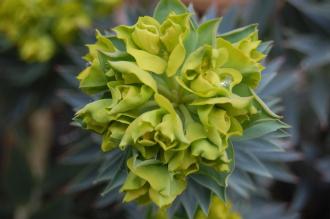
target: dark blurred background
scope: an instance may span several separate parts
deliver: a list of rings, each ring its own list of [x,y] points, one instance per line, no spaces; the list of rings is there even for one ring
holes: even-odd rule
[[[123,205],[112,197],[100,197],[104,184],[93,184],[95,168],[102,156],[98,149],[98,139],[70,125],[75,110],[90,100],[80,92],[75,77],[84,67],[86,63],[81,58],[87,51],[84,45],[95,41],[95,29],[108,30],[119,24],[133,24],[139,15],[151,14],[153,7],[157,1],[138,0],[116,1],[70,1],[75,3],[64,7],[62,1],[48,1],[38,9],[38,1],[26,0],[0,0],[0,218],[7,219],[46,219],[58,218],[79,219],[128,218],[134,216],[139,209],[131,205]],[[278,68],[278,74],[266,91],[267,96],[279,97],[282,105],[281,111],[287,123],[292,126],[287,147],[292,148],[302,155],[300,159],[284,159],[297,180],[274,180],[269,183],[270,199],[264,201],[272,210],[276,208],[272,203],[283,203],[282,208],[297,211],[302,219],[330,219],[330,132],[329,128],[330,74],[330,1],[324,0],[183,0],[187,4],[192,2],[199,18],[215,15],[224,16],[220,29],[220,33],[252,23],[259,23],[260,37],[263,41],[271,40],[275,42],[266,63],[273,63],[268,68]],[[59,34],[56,28],[60,23],[67,32]],[[275,218],[290,218],[283,216],[279,216]]]

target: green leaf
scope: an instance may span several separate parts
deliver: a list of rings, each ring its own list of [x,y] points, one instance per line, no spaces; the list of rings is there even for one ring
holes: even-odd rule
[[[199,26],[198,30],[197,28],[198,40],[196,48],[202,46],[206,44],[210,45],[214,47],[216,44],[216,37],[217,31],[219,27],[221,20],[221,18],[217,18],[208,21]]]
[[[229,167],[229,171],[228,172],[217,175],[214,171],[206,171],[205,169],[201,168],[201,172],[196,174],[191,175],[191,179],[192,179],[199,184],[209,189],[221,199],[225,201],[226,201],[227,198],[226,193],[226,189],[228,185],[228,181],[229,177],[232,173],[234,171],[235,165],[235,158],[234,151],[232,143],[229,142],[228,147],[226,150],[228,158],[230,161]]]
[[[257,151],[259,152],[255,152],[255,154],[260,160],[265,161],[283,162],[294,162],[303,160],[303,154],[301,153],[289,151],[282,152],[284,151],[277,152],[275,151],[268,152],[262,151]]]
[[[226,200],[226,188],[217,184],[216,182],[209,178],[209,177],[197,174],[195,174],[191,176],[191,179],[202,186],[207,188],[212,191],[215,195],[223,200]]]
[[[157,92],[157,84],[155,80],[153,78],[148,72],[143,70],[136,65],[136,64],[132,62],[123,61],[119,61],[117,62],[110,62],[111,66],[115,69],[123,73],[124,74],[129,74],[134,75],[143,83],[153,89],[154,92]]]
[[[176,14],[180,14],[188,12],[188,11],[185,5],[179,0],[161,0],[155,8],[153,17],[154,17],[161,23],[164,21],[171,12],[175,12]]]
[[[124,167],[125,167],[125,159],[123,159],[123,156],[119,153],[121,152],[117,150],[113,152],[112,153],[116,156],[113,156],[111,160],[107,159],[104,161],[98,172],[98,174],[94,182],[94,183],[98,183],[103,181],[107,181],[113,179],[119,171],[121,169]]]
[[[257,49],[260,52],[266,55],[268,55],[272,48],[274,43],[273,41],[267,41],[262,43],[261,43]]]
[[[236,168],[230,179],[230,188],[236,191],[237,193],[245,198],[249,198],[251,192],[255,191],[256,189],[255,184],[249,174],[243,170]]]
[[[273,152],[278,151],[276,152],[283,151],[285,150],[277,143],[279,142],[273,142],[269,139],[263,138],[259,139],[255,139],[246,141],[236,142],[235,143],[235,147],[246,148],[246,150],[248,150],[254,153],[255,152],[261,151],[262,152]]]
[[[272,178],[272,176],[267,169],[259,159],[253,154],[247,151],[239,150],[237,148],[236,153],[236,164],[237,168],[239,168],[248,172],[260,175],[266,177]]]
[[[263,111],[271,117],[278,119],[279,119],[282,117],[278,115],[273,112],[264,102],[255,92],[254,90],[250,88],[250,91],[254,97],[256,101],[261,107]]]
[[[250,25],[236,29],[234,29],[234,30],[220,35],[220,37],[221,37],[226,40],[232,43],[234,43],[238,42],[243,39],[247,37],[252,33],[256,31],[257,31],[258,25],[256,24],[252,24]]]
[[[126,51],[126,47],[124,41],[115,36],[110,36],[109,38],[116,48],[121,51]]]
[[[210,190],[200,186],[199,184],[192,180],[190,180],[189,183],[188,187],[191,188],[191,192],[193,192],[195,199],[199,206],[206,215],[208,214],[210,202],[211,202],[211,194]]]
[[[117,188],[118,188],[123,185],[127,177],[127,171],[124,169],[123,169],[119,171],[106,187],[102,193],[101,195],[103,196]],[[122,167],[121,165],[120,167]]]
[[[188,35],[184,41],[184,46],[186,50],[186,58],[196,49],[198,41],[198,34],[196,30],[192,28],[191,29],[191,30]]]
[[[270,121],[265,121],[256,123],[252,125],[244,130],[243,136],[235,137],[232,138],[233,141],[244,141],[256,138],[258,138],[265,135],[276,131],[280,129],[284,129],[289,128],[289,126],[282,122],[278,120],[268,120]]]
[[[103,196],[99,196],[95,203],[95,207],[98,208],[105,208],[112,204],[116,202],[117,204],[122,198],[122,192],[121,194],[119,190],[121,188],[117,187],[119,188],[114,189]]]
[[[181,202],[187,214],[189,219],[194,219],[194,218],[198,205],[196,201],[195,196],[193,193],[193,192],[192,188],[188,186],[186,190],[180,197]]]
[[[278,58],[269,63],[268,63],[266,68],[262,73],[262,79],[256,91],[257,94],[263,96],[263,92],[274,79],[277,75],[277,73],[282,65],[284,60],[282,58]]]
[[[110,66],[108,62],[108,57],[104,52],[98,51],[97,54],[100,65],[101,70],[105,73],[106,72],[110,69]]]
[[[220,172],[219,172],[213,168],[212,167],[208,167],[204,165],[201,165],[200,167],[200,171],[198,173],[202,175],[209,176],[207,177],[213,178],[211,179],[221,186],[226,187],[227,185],[226,179],[227,177],[226,175]]]
[[[268,171],[270,172],[274,179],[279,180],[285,182],[292,183],[296,183],[298,182],[298,178],[291,173],[290,174],[290,170],[288,170],[287,166],[284,165],[277,162],[265,162],[265,165]]]
[[[107,79],[104,73],[97,65],[93,64],[94,65],[90,66],[84,70],[79,74],[77,78],[80,82],[80,89],[87,93],[88,94],[95,94],[100,92],[106,90]]]

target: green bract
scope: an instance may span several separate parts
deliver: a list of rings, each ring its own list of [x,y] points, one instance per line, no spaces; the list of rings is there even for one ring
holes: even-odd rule
[[[231,205],[230,203],[226,203],[219,199],[215,197],[213,197],[210,204],[209,214],[207,215],[205,215],[200,209],[196,214],[196,215],[195,219],[240,219],[242,218],[240,214],[231,209]]]
[[[120,190],[125,193],[124,201],[136,200],[142,203],[153,202],[160,207],[168,206],[186,189],[188,176],[199,176],[214,171],[221,174],[224,180],[220,183],[222,187],[227,187],[227,178],[234,169],[234,155],[231,140],[232,136],[241,136],[251,122],[277,120],[278,116],[273,113],[254,92],[261,79],[261,71],[265,68],[258,62],[266,56],[259,50],[258,30],[255,25],[233,31],[219,36],[216,31],[221,20],[217,19],[208,21],[198,27],[185,7],[177,0],[162,0],[155,11],[154,17],[140,17],[135,25],[114,27],[115,34],[105,36],[97,31],[97,42],[89,46],[89,53],[84,58],[91,64],[78,77],[81,89],[88,94],[96,95],[99,99],[78,111],[75,118],[85,128],[103,135],[102,150],[106,152],[117,148],[128,152],[130,158],[127,161],[128,175]]]
[[[185,58],[186,52],[183,42],[190,30],[190,26],[189,19],[190,15],[186,13],[178,15],[174,13],[170,13],[164,22],[161,23],[154,18],[148,16],[140,17],[135,26],[121,26],[114,29],[117,34],[117,37],[125,42],[127,53],[134,57],[137,64],[141,69],[152,72],[156,74],[165,74],[169,77],[175,75],[178,69],[182,64]]]
[[[210,205],[208,210],[208,214],[206,214],[200,209],[199,208],[193,216],[190,216],[190,218],[195,219],[242,219],[242,216],[237,212],[232,209],[232,206],[230,202],[225,202],[215,196],[213,196],[210,201]],[[170,219],[170,218],[165,210],[166,209],[159,209],[153,216],[152,218],[159,219]]]

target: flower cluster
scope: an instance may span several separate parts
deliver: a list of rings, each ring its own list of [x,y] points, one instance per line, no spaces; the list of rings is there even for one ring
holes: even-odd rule
[[[119,0],[100,0],[87,2],[79,0],[70,0],[66,1],[60,0],[4,0],[0,2],[0,32],[3,32],[9,40],[18,46],[21,58],[28,61],[34,61],[43,62],[49,60],[54,54],[56,50],[57,44],[65,44],[72,41],[75,37],[78,30],[84,28],[91,27],[92,19],[107,12],[112,9],[114,5]]]
[[[259,63],[265,56],[259,48],[261,43],[258,39],[258,32],[256,26],[252,26],[247,29],[240,29],[218,36],[217,31],[220,19],[211,20],[199,26],[195,23],[187,9],[176,0],[172,0],[177,7],[165,12],[161,6],[157,7],[154,17],[140,17],[134,26],[121,26],[114,28],[115,35],[104,36],[97,31],[97,42],[89,46],[89,53],[84,57],[90,64],[78,77],[81,89],[88,94],[101,98],[89,104],[77,112],[75,119],[85,128],[103,136],[101,149],[105,152],[118,148],[132,151],[131,156],[127,161],[129,173],[120,191],[125,192],[124,201],[136,200],[142,204],[151,201],[161,207],[170,205],[186,188],[188,175],[198,172],[202,165],[228,175],[234,158],[228,151],[231,137],[242,135],[246,123],[255,118],[266,118],[276,117],[253,91],[259,83],[263,66]]]

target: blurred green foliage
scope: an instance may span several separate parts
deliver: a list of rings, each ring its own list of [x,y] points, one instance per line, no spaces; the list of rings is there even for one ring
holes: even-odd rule
[[[28,61],[45,62],[52,58],[60,46],[72,42],[78,36],[77,31],[91,27],[94,19],[106,14],[110,12],[117,3],[121,2],[118,0],[99,0],[95,1],[73,0],[66,1],[64,0],[2,0],[0,3],[0,32],[3,32],[10,42],[17,46],[22,59]]]

